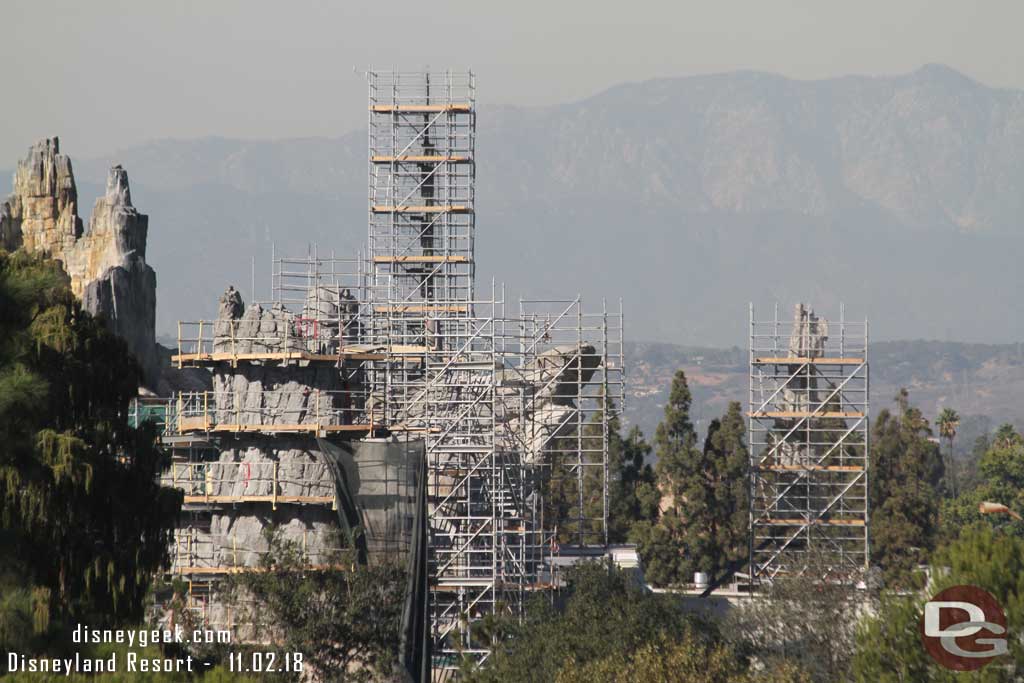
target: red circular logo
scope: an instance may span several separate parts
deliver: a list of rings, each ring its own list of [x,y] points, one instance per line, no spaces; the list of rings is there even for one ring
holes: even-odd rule
[[[941,665],[954,671],[969,671],[979,669],[1008,651],[1007,622],[1004,612],[996,599],[988,592],[975,586],[959,585],[943,590],[926,603],[920,623],[920,631],[923,644],[928,653]]]

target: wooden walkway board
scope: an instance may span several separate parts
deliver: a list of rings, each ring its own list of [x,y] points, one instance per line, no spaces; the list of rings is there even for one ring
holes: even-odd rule
[[[833,465],[829,466],[815,465],[763,465],[755,468],[762,471],[790,472],[811,471],[859,472],[865,471],[865,467],[853,465]]]
[[[755,526],[761,525],[782,526],[801,526],[808,525],[831,526],[859,526],[861,527],[865,525],[863,519],[822,519],[811,521],[798,518],[789,519],[785,518],[772,518],[754,521]]]
[[[866,361],[862,358],[823,357],[819,358],[797,357],[755,357],[754,363],[796,365],[810,363],[820,365],[861,365]]]
[[[200,417],[196,418],[179,418],[178,431],[200,431],[230,433],[272,433],[287,432],[292,433],[343,432],[362,432],[371,431],[371,425],[365,424],[343,425],[291,424],[243,424],[215,423],[206,418]],[[373,425],[372,429],[378,429],[381,425]]]
[[[184,504],[204,504],[208,503],[219,504],[248,503],[304,504],[315,504],[334,505],[334,496],[286,496],[280,495],[275,497],[271,495],[249,496],[244,495],[240,496],[226,495],[219,496],[191,495],[184,495]]]
[[[389,313],[428,313],[433,312],[456,313],[464,313],[468,312],[468,305],[435,305],[427,304],[425,305],[389,305],[375,306],[375,311]]]
[[[423,205],[419,206],[409,205],[373,205],[372,209],[374,213],[410,213],[414,214],[437,213],[467,213],[473,211],[468,205]]]
[[[448,112],[467,113],[472,111],[472,106],[468,103],[451,103],[453,104],[421,105],[371,105],[370,110],[376,113],[431,113]]]
[[[425,345],[393,345],[388,350],[391,355],[425,355],[429,350]]]
[[[366,432],[371,430],[370,424],[331,425],[301,424],[238,424],[222,423],[216,424],[207,418],[201,417],[178,419],[178,430],[182,432],[197,431],[201,432],[242,433],[272,433],[287,432],[291,433],[342,432]],[[399,424],[387,428],[389,432],[432,433],[440,432],[440,428],[434,427],[415,427]],[[376,424],[372,426],[373,431],[385,429],[384,425]]]
[[[262,567],[242,566],[222,566],[220,567],[181,567],[171,570],[172,574],[187,576],[192,575],[224,575],[246,573],[260,573],[268,571]],[[313,565],[304,567],[304,569],[316,571],[326,571],[330,570],[341,571],[349,569],[348,565]]]
[[[374,263],[464,263],[469,262],[469,258],[462,255],[413,255],[409,256],[373,256]]]
[[[397,156],[375,155],[371,157],[372,163],[465,163],[471,160],[469,156],[418,155],[401,155]]]
[[[344,432],[351,431],[362,432],[371,430],[371,425],[328,425],[306,424],[270,424],[264,425],[242,424],[216,424],[211,427],[209,431],[218,432],[324,432]]]
[[[860,412],[822,411],[818,412],[802,411],[756,411],[749,414],[753,418],[799,419],[810,418],[812,419],[823,418],[838,418],[842,419],[859,418],[864,417],[864,413]]]
[[[230,352],[180,353],[171,357],[172,362],[182,363],[256,361],[277,361],[296,360],[320,362],[336,362],[343,359],[362,360],[384,360],[386,354],[350,351],[343,350],[338,353],[330,354],[320,354],[303,351],[281,352],[234,353]]]

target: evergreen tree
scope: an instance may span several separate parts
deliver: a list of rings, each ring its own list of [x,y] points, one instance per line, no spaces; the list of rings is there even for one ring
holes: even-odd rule
[[[933,583],[925,591],[911,594],[891,592],[884,594],[875,615],[867,618],[858,632],[856,651],[853,662],[853,678],[860,683],[901,683],[905,681],[933,681],[942,683],[969,680],[999,683],[1020,680],[1011,663],[1024,661],[1024,644],[1018,636],[1024,626],[1024,540],[1004,534],[983,524],[975,524],[953,542],[935,552],[932,565],[945,570],[933,573]],[[996,598],[1006,614],[1010,653],[1008,657],[971,674],[944,669],[931,660],[921,644],[920,626],[924,601],[945,588],[964,584],[982,587]]]
[[[881,567],[887,584],[891,586],[908,586],[913,568],[927,560],[936,543],[940,499],[939,488],[945,471],[938,445],[930,440],[932,432],[927,421],[918,409],[910,405],[907,391],[902,388],[895,398],[896,413],[883,409],[878,416],[872,430],[871,460],[869,473],[871,510],[870,529],[872,562]]]
[[[711,421],[705,445],[701,471],[695,477],[697,484],[704,492],[708,504],[702,507],[688,509],[687,515],[692,548],[699,549],[702,542],[707,552],[695,551],[698,568],[714,577],[718,576],[732,563],[745,557],[748,552],[748,530],[749,526],[748,493],[749,454],[745,440],[745,423],[739,402],[730,402],[725,415],[719,420]]]
[[[692,558],[687,554],[686,541],[687,532],[682,505],[691,482],[690,475],[696,471],[701,455],[696,445],[697,436],[689,416],[692,399],[684,371],[678,370],[674,376],[663,419],[655,432],[655,447],[658,460],[656,468],[660,513],[657,521],[640,523],[635,532],[647,579],[656,585],[667,585],[689,581],[693,571]]]
[[[752,666],[742,647],[731,647],[716,621],[703,619],[685,608],[679,596],[653,593],[638,586],[630,574],[595,561],[572,567],[567,573],[567,587],[556,606],[539,594],[528,607],[524,620],[508,617],[500,624],[501,630],[493,656],[485,666],[467,673],[467,679],[478,683],[523,682],[550,683],[653,681],[688,683],[810,683],[810,678],[792,662],[771,662],[766,666]]]
[[[167,547],[181,500],[180,493],[161,488],[156,480],[163,464],[151,428],[133,429],[128,426],[128,405],[137,392],[139,372],[124,343],[78,305],[59,263],[19,253],[11,255],[0,250],[0,546],[1,593],[8,595],[20,590],[30,595],[34,631],[46,631],[51,617],[89,618],[94,625],[140,615],[151,574],[167,561]]]
[[[605,544],[605,534],[601,522],[607,512],[608,526],[607,540],[610,544],[626,542],[634,525],[642,519],[654,519],[658,503],[652,494],[655,480],[653,468],[645,462],[652,449],[635,426],[625,441],[621,434],[621,423],[612,404],[607,407],[612,416],[608,421],[606,435],[603,411],[596,411],[582,428],[580,437],[569,435],[553,439],[546,452],[548,465],[544,483],[546,525],[558,529],[557,540],[562,543]],[[602,464],[606,438],[608,455],[607,474]],[[607,487],[607,511],[605,507],[605,487]]]
[[[580,544],[584,535],[589,535],[585,521],[581,520],[580,499],[584,484],[584,474],[577,462],[580,450],[575,436],[560,436],[552,439],[544,450],[545,465],[542,470],[540,486],[543,493],[543,512],[546,528],[554,530],[556,541],[561,544]],[[595,479],[591,476],[591,484],[595,484]]]
[[[637,426],[633,426],[624,440],[619,437],[617,421],[613,446],[610,452],[610,467],[617,473],[610,486],[609,505],[609,540],[613,543],[624,543],[630,539],[633,529],[639,522],[656,518],[658,511],[658,498],[654,470],[646,461],[652,450]]]
[[[781,668],[788,664],[797,666],[815,683],[834,683],[845,680],[854,651],[858,615],[865,596],[848,577],[834,572],[835,556],[813,547],[804,557],[806,570],[792,575],[780,574],[760,586],[754,599],[741,601],[724,616],[723,631],[737,650],[747,652],[768,668]]]
[[[316,680],[324,682],[399,680],[395,673],[406,582],[405,568],[387,560],[368,566],[354,566],[352,554],[345,551],[326,551],[323,559],[325,567],[309,568],[306,554],[297,542],[285,540],[275,529],[267,532],[270,549],[260,558],[260,571],[242,573],[227,579],[225,594],[233,610],[255,629],[258,642],[274,642],[284,651],[301,652],[308,667],[317,672]]]
[[[697,436],[688,415],[692,399],[683,371],[677,371],[663,419],[657,430],[655,442],[659,459],[657,467],[658,487],[661,494],[661,513],[657,521],[638,525],[636,535],[649,580],[658,585],[687,582],[698,569],[717,577],[731,561],[742,558],[747,549],[747,486],[748,458],[743,417],[738,403],[731,403],[724,417],[711,423],[703,451],[696,447]]]

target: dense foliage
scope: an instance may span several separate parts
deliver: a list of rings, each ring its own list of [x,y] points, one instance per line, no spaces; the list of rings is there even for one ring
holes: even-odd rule
[[[0,546],[0,595],[0,645],[27,648],[32,635],[46,632],[52,619],[81,618],[97,625],[140,616],[152,573],[166,562],[168,542],[181,501],[180,493],[158,486],[161,459],[152,431],[128,427],[128,401],[136,395],[139,373],[123,342],[85,311],[75,299],[59,263],[19,253],[0,252]]]
[[[945,536],[951,538],[957,536],[961,529],[980,521],[1024,539],[1024,523],[1008,515],[993,515],[981,517],[978,506],[983,502],[992,502],[1006,505],[1019,514],[1024,512],[1024,438],[1010,425],[1004,425],[984,444],[988,447],[978,457],[976,479],[972,486],[965,487],[959,496],[945,502],[942,511],[942,529]]]
[[[947,480],[946,489],[954,496],[958,494],[957,469],[954,446],[955,439],[960,423],[960,415],[954,410],[948,407],[943,409],[935,421],[940,437],[948,441],[948,459],[945,465],[945,472]]]
[[[574,567],[568,577],[568,588],[557,609],[541,596],[531,604],[523,624],[506,623],[504,636],[487,667],[472,674],[470,679],[479,683],[517,682],[654,681],[741,683],[756,680],[780,682],[804,680],[791,665],[754,679],[746,658],[726,644],[715,624],[688,613],[677,596],[651,593],[635,583],[630,575],[596,562]]]
[[[807,572],[790,576],[779,576],[771,583],[763,584],[755,597],[736,606],[727,616],[724,630],[737,650],[746,652],[771,669],[783,670],[788,666],[803,672],[813,683],[835,683],[843,680],[853,656],[857,618],[866,594],[855,586],[856,577],[832,574],[829,556],[812,552],[807,558]]]
[[[609,488],[609,540],[613,543],[623,543],[630,540],[633,528],[641,521],[654,519],[657,515],[660,497],[653,468],[647,461],[652,449],[636,425],[632,428],[625,439],[620,438],[616,419],[612,433],[613,438],[609,452],[609,469],[613,473]]]
[[[547,448],[545,455],[547,465],[542,483],[545,495],[545,518],[556,532],[558,542],[596,545],[626,542],[634,525],[641,520],[653,518],[656,513],[658,497],[653,469],[646,461],[651,449],[635,426],[626,438],[622,438],[620,421],[612,404],[608,411],[613,414],[605,430],[603,411],[597,411],[581,429],[579,435],[556,437]],[[601,464],[607,440],[607,471]],[[608,516],[607,539],[601,522]],[[607,488],[607,510],[605,510],[605,488]]]
[[[943,669],[932,661],[921,645],[919,627],[924,602],[932,595],[950,586],[966,584],[982,587],[994,596],[1001,605],[1007,617],[1008,634],[1020,634],[1024,624],[1024,540],[992,529],[979,523],[963,530],[958,539],[938,550],[932,558],[933,580],[925,591],[908,594],[886,593],[883,597],[876,616],[867,618],[858,633],[856,654],[853,660],[853,677],[859,683],[901,683],[905,681],[949,682],[967,680],[999,683],[1020,680],[1015,673],[1001,664],[1024,661],[1024,644],[1019,637],[1010,637],[1008,661],[994,662],[977,672],[966,674]]]
[[[243,573],[232,578],[227,589],[229,600],[255,626],[257,642],[271,641],[282,651],[301,652],[308,667],[323,682],[380,680],[389,676],[398,664],[399,630],[406,584],[406,571],[394,563],[365,566],[357,565],[341,552],[327,556],[325,566],[310,569],[302,548],[270,531],[270,551],[261,557],[259,571]]]
[[[913,571],[918,565],[927,561],[929,554],[936,546],[941,498],[940,488],[944,471],[942,458],[937,444],[930,440],[932,433],[928,422],[917,408],[910,405],[907,390],[901,390],[896,397],[896,412],[883,409],[875,420],[871,436],[871,460],[869,468],[870,531],[872,563],[882,568],[887,586],[896,587],[911,585]]]
[[[638,523],[632,536],[638,541],[648,580],[657,585],[677,584],[690,581],[695,571],[702,571],[717,577],[734,561],[744,557],[747,547],[747,476],[749,461],[743,418],[739,403],[731,402],[724,417],[711,423],[703,449],[697,448],[697,436],[689,415],[692,399],[683,370],[675,376],[663,419],[654,437],[657,456],[657,485],[661,495],[660,513],[656,520]]]

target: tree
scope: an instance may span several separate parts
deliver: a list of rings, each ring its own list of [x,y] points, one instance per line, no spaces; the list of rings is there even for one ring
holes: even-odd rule
[[[954,452],[954,441],[960,422],[959,414],[954,410],[950,408],[944,408],[941,412],[936,421],[939,431],[940,437],[947,439],[949,446],[949,452],[948,469],[951,494],[955,497],[958,493],[957,489],[956,464]]]
[[[703,450],[696,449],[696,435],[688,416],[691,399],[684,372],[679,371],[674,379],[664,421],[659,425],[655,441],[658,451],[658,487],[662,494],[661,514],[657,522],[639,526],[637,536],[648,577],[656,585],[688,582],[696,570],[719,576],[731,563],[745,556],[747,545],[747,479],[749,456],[745,441],[744,421],[739,403],[731,402],[725,415],[710,424]]]
[[[588,543],[602,544],[606,541],[599,522],[607,512],[607,539],[609,543],[623,543],[627,541],[633,526],[642,520],[656,517],[657,502],[651,502],[649,495],[645,496],[646,487],[653,487],[655,479],[653,469],[646,461],[651,449],[635,425],[626,439],[622,439],[620,422],[613,405],[609,405],[610,417],[605,435],[604,411],[597,411],[583,428],[583,437],[580,441],[583,460],[591,464],[585,466],[582,478],[583,494],[584,529],[583,540]],[[557,501],[568,501],[561,506],[572,510],[576,495],[565,496],[564,486],[553,488]],[[604,452],[607,438],[607,482],[604,481],[604,468],[597,467]],[[561,519],[558,524],[562,531],[572,527]],[[607,483],[607,511],[605,505],[604,492]]]
[[[1003,423],[997,430],[993,437],[993,444],[1000,447],[1007,448],[1024,443],[1024,439],[1011,423]]]
[[[853,654],[861,595],[849,574],[833,574],[831,565],[834,560],[828,554],[812,551],[807,557],[805,571],[791,576],[778,575],[727,616],[723,629],[736,650],[748,653],[770,669],[778,670],[790,666],[804,673],[810,682],[830,683],[845,680]]]
[[[698,568],[717,578],[731,564],[745,557],[748,550],[748,488],[749,454],[745,440],[745,423],[739,402],[730,402],[725,415],[710,424],[705,444],[701,470],[696,478],[697,484],[703,491],[707,505],[688,509],[688,516]]]
[[[1024,512],[1024,440],[1011,425],[1002,425],[989,447],[978,460],[978,483],[971,488],[963,490],[957,498],[944,503],[942,511],[942,530],[947,537],[959,536],[962,529],[978,522],[1024,538],[1024,523],[1005,515],[980,516],[978,508],[981,502],[988,501],[1005,504],[1018,513]]]
[[[941,668],[930,659],[921,645],[919,628],[924,602],[931,596],[950,586],[965,584],[978,586],[992,594],[1006,613],[1008,634],[1019,634],[1024,626],[1024,539],[1008,535],[982,524],[974,524],[954,541],[937,550],[932,561],[933,581],[925,591],[908,595],[886,592],[875,616],[867,618],[858,630],[856,651],[852,666],[854,679],[861,683],[901,683],[905,681],[933,681],[939,683],[961,681],[968,675]],[[971,680],[999,683],[1019,680],[1013,670],[995,662],[969,676]],[[1024,662],[1024,643],[1018,637],[1009,637],[1009,662]]]
[[[632,538],[634,528],[640,521],[655,519],[657,512],[658,499],[653,468],[645,462],[652,450],[637,427],[633,427],[626,439],[621,437],[621,425],[613,405],[609,405],[610,418],[605,432],[604,412],[598,409],[582,427],[579,434],[565,435],[552,439],[545,449],[546,464],[541,485],[544,496],[544,514],[546,525],[557,530],[556,539],[561,543],[604,544],[605,537],[601,522],[606,512],[604,493],[607,484],[607,540],[611,543],[622,543]],[[601,461],[604,451],[607,438],[607,483]]]
[[[0,546],[0,574],[7,590],[14,584],[30,598],[7,605],[16,611],[29,604],[34,631],[46,631],[51,619],[87,619],[95,626],[140,616],[152,574],[168,561],[167,548],[181,503],[181,493],[160,487],[156,479],[164,464],[151,427],[132,429],[128,423],[129,402],[137,393],[139,371],[124,343],[80,306],[59,263],[19,252],[12,255],[0,250]]]
[[[910,584],[914,568],[925,561],[935,546],[938,528],[939,488],[943,475],[943,465],[938,446],[929,439],[931,431],[927,421],[918,409],[910,405],[907,391],[902,388],[896,397],[896,413],[883,408],[873,425],[871,457],[869,472],[871,510],[870,529],[872,560],[882,568],[885,581],[890,586],[905,586]]]
[[[531,603],[522,624],[510,619],[505,626],[504,635],[487,666],[471,674],[470,680],[480,683],[518,682],[647,680],[747,682],[747,660],[724,643],[716,625],[686,612],[677,596],[651,593],[638,586],[630,575],[605,564],[593,562],[573,567],[567,576],[568,586],[558,609],[541,596]],[[639,667],[631,677],[632,667]]]
[[[696,446],[697,436],[689,416],[692,399],[684,371],[678,370],[674,376],[663,420],[658,426],[655,435],[657,487],[660,494],[660,513],[657,521],[640,523],[635,532],[647,579],[658,586],[688,581],[693,571],[692,559],[687,556],[686,539],[686,525],[683,506],[692,475],[697,470],[701,455]]]
[[[619,437],[616,421],[609,456],[611,470],[615,473],[610,483],[609,502],[609,541],[613,543],[625,543],[631,536],[632,530],[639,522],[656,519],[658,508],[654,470],[646,461],[652,449],[645,440],[639,428],[634,425],[625,440]]]
[[[755,673],[733,649],[720,642],[709,642],[686,629],[674,640],[663,637],[653,642],[646,643],[633,652],[613,655],[581,666],[570,660],[557,676],[556,683],[593,683],[597,681],[611,683],[632,683],[636,681],[669,681],[676,683],[810,683],[810,678],[791,663],[774,666],[761,673]]]
[[[399,656],[399,630],[406,580],[405,570],[393,563],[359,567],[338,551],[326,558],[327,568],[308,569],[304,554],[298,545],[271,531],[269,535],[270,549],[261,559],[258,571],[238,574],[229,581],[225,593],[231,604],[247,613],[257,629],[257,642],[269,641],[286,651],[302,652],[306,663],[315,671],[319,681],[366,681],[379,680],[391,674]]]

